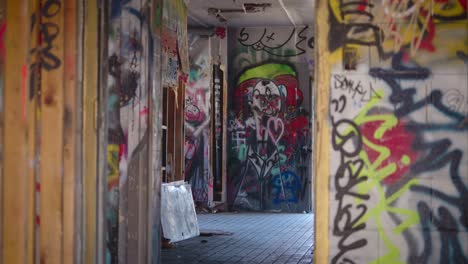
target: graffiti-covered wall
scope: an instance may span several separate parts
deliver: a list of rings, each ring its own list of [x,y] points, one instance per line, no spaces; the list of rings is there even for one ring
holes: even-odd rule
[[[112,0],[109,9],[107,54],[108,61],[107,92],[108,142],[107,163],[107,206],[106,210],[107,236],[107,263],[116,263],[134,259],[138,256],[139,239],[138,226],[143,227],[146,222],[146,218],[142,218],[141,205],[146,195],[148,180],[148,126],[149,102],[148,98],[153,49],[153,38],[150,29],[150,18],[149,10],[142,1],[132,1]]]
[[[307,27],[298,28],[242,28],[229,31],[229,57],[228,132],[228,203],[231,209],[263,211],[267,210],[296,211],[310,210],[310,200],[311,176],[310,172],[311,116],[311,99],[312,75],[314,64],[312,51],[314,42],[311,29]]]
[[[210,47],[210,39],[206,37],[201,37],[197,35],[189,35],[189,44],[190,50],[189,54],[190,62],[190,71],[188,84],[185,93],[185,178],[191,185],[194,201],[205,203],[212,200],[212,190],[209,192],[209,183],[211,178],[210,165],[210,149],[211,145],[210,138],[211,129],[210,131],[211,118],[210,120],[212,69]]]
[[[468,66],[468,34],[467,1],[333,1],[326,2],[329,13],[329,25],[322,24],[322,29],[329,27],[326,49],[330,52],[330,68],[329,85],[321,88],[330,90],[329,107],[329,122],[331,133],[330,149],[329,210],[329,263],[468,263]]]

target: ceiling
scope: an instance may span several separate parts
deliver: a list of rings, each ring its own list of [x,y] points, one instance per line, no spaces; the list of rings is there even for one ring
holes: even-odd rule
[[[253,27],[276,26],[292,26],[313,25],[314,19],[315,0],[187,0],[188,4],[188,24],[192,27],[209,27],[225,25],[233,27],[244,27],[249,26]],[[246,3],[257,4],[268,3],[272,5],[261,12],[249,13],[242,12],[243,6]],[[222,22],[214,15],[207,12],[211,8],[222,10],[219,15],[226,19],[226,22]],[[221,12],[224,10],[233,10],[234,8],[240,12]]]

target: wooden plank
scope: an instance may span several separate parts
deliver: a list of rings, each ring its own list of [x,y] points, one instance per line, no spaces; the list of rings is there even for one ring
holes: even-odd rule
[[[329,183],[330,167],[329,169],[330,146],[329,111],[329,83],[330,79],[329,58],[329,54],[327,42],[329,33],[328,14],[328,1],[319,1],[316,10],[316,23],[315,27],[316,37],[316,42],[315,56],[317,63],[315,69],[315,75],[317,82],[314,91],[316,100],[314,109],[316,117],[316,123],[314,127],[314,150],[315,208],[316,212],[315,223],[315,241],[319,242],[315,244],[314,263],[328,263],[328,256],[329,208]]]
[[[30,8],[29,6],[30,16],[35,23],[32,23],[29,38],[29,45],[30,55],[29,59],[28,94],[27,98],[28,138],[28,160],[32,161],[28,167],[29,190],[28,194],[29,202],[32,206],[28,211],[28,231],[31,237],[28,241],[28,249],[30,249],[28,256],[28,263],[33,263],[38,260],[38,249],[36,246],[38,242],[38,236],[40,219],[39,214],[39,201],[35,198],[39,197],[40,187],[38,171],[39,160],[38,137],[39,130],[37,126],[40,109],[40,97],[38,91],[40,91],[40,85],[39,48],[39,8],[40,0],[29,0]]]
[[[148,245],[148,237],[149,237],[147,232],[148,228],[148,214],[152,214],[149,208],[150,204],[149,204],[147,199],[148,195],[149,183],[148,179],[149,171],[148,161],[149,155],[148,151],[149,149],[148,131],[146,131],[145,135],[142,140],[144,146],[140,153],[141,158],[140,159],[138,196],[139,196],[138,211],[139,214],[137,226],[138,230],[138,263],[147,263],[148,257],[146,248]],[[132,261],[127,262],[131,263]]]
[[[98,7],[97,0],[88,0],[84,2],[84,17],[83,44],[84,48],[83,57],[83,101],[82,127],[83,133],[82,144],[83,158],[82,162],[83,188],[83,231],[83,263],[95,263],[96,253],[96,224],[97,196],[96,192],[97,186],[97,127],[96,120],[98,81]]]
[[[96,244],[95,249],[96,254],[95,263],[100,264],[106,263],[108,258],[106,248],[107,241],[106,240],[108,228],[107,209],[106,203],[109,196],[107,191],[108,183],[108,165],[107,161],[109,144],[108,139],[108,129],[109,125],[108,118],[108,100],[109,92],[107,88],[109,75],[111,67],[109,64],[108,49],[108,43],[110,28],[108,19],[111,14],[111,8],[106,8],[112,1],[98,1],[99,13],[99,25],[98,54],[100,63],[98,65],[98,94],[99,102],[97,106],[96,120],[100,121],[96,124],[97,130],[97,173],[96,197],[97,201],[96,227]]]
[[[47,27],[41,29],[42,40],[41,47],[41,115],[40,120],[41,134],[40,155],[41,159],[40,168],[41,191],[40,196],[40,209],[41,219],[45,219],[40,224],[40,263],[59,264],[63,263],[63,180],[64,106],[64,18],[65,10],[63,1],[41,0],[41,23]]]
[[[3,175],[3,127],[4,119],[3,106],[4,102],[3,101],[4,97],[3,93],[4,87],[4,74],[5,52],[4,48],[5,44],[4,39],[6,27],[5,8],[5,0],[0,0],[0,46],[3,47],[0,51],[0,256],[2,256],[3,245],[2,240],[3,242],[2,231],[2,219],[1,215],[3,215],[2,189]],[[2,263],[1,257],[0,259],[0,263]]]
[[[137,260],[138,263],[147,263],[148,257],[147,253],[148,239],[148,216],[151,212],[148,207],[148,190],[150,185],[149,178],[149,134],[149,111],[150,77],[150,58],[149,54],[153,51],[150,50],[150,34],[152,34],[149,27],[149,21],[146,21],[140,25],[141,35],[140,40],[142,47],[140,62],[141,61],[140,67],[141,89],[140,96],[138,106],[138,116],[139,126],[138,126],[140,142],[137,147],[138,150],[142,144],[142,148],[139,154],[139,169],[137,194],[138,196],[138,222],[136,223],[138,235],[138,259],[131,260],[127,263]],[[145,1],[140,1],[140,10],[143,10],[145,2],[148,4],[150,3]]]
[[[175,159],[175,151],[176,153],[175,144],[176,139],[175,136],[175,121],[176,103],[175,90],[168,88],[166,88],[168,92],[167,107],[167,136],[166,134],[167,142],[166,148],[167,158],[167,164],[166,168],[167,174],[167,182],[171,182],[175,181],[175,165],[174,161]]]
[[[130,146],[129,142],[134,140],[135,134],[130,123],[134,125],[135,119],[132,118],[130,107],[125,107],[121,104],[117,104],[108,111],[109,117],[112,115],[119,118],[114,119],[114,125],[109,122],[108,139],[111,134],[116,132],[115,128],[120,129],[127,132],[126,136],[118,143],[125,146],[127,153],[127,170],[126,175],[118,173],[116,186],[108,185],[107,193],[118,193],[117,200],[107,199],[108,205],[114,205],[106,207],[108,240],[108,245],[114,245],[109,247],[112,263],[116,259],[120,262],[127,262],[127,256],[131,253],[133,244],[129,240],[129,216],[133,211],[128,209],[131,202],[128,195],[131,188],[130,183],[137,183],[131,168],[133,155],[133,151],[134,145]],[[139,40],[139,31],[133,27],[138,27],[126,12],[121,12],[118,16],[110,16],[111,30],[116,30],[116,35],[108,37],[108,56],[116,54],[119,62],[118,66],[121,72],[115,76],[114,83],[108,82],[109,98],[111,93],[118,95],[119,100],[129,100],[128,96],[123,90],[130,88],[126,82],[128,78],[125,73],[130,74],[130,67],[139,68],[139,64],[132,64],[131,51],[124,43],[130,39],[130,34],[135,38],[135,42]],[[122,1],[118,2],[119,9],[123,10],[125,4],[133,5],[135,1],[130,0],[125,3]],[[139,62],[137,55],[134,52],[135,61]],[[116,3],[109,3],[109,6],[116,5]],[[135,97],[132,106],[136,103]],[[120,165],[120,159],[116,162]]]
[[[85,6],[84,1],[77,1],[75,14],[76,18],[76,54],[75,75],[76,95],[77,99],[76,104],[76,125],[75,130],[77,134],[75,143],[76,153],[75,178],[74,213],[75,223],[74,244],[75,250],[73,263],[84,263],[83,258],[84,253],[83,246],[84,245],[83,238],[83,211],[84,207],[83,186],[83,149],[82,145],[83,141],[83,82],[84,38],[84,32],[85,18],[84,14]]]
[[[64,227],[63,240],[63,255],[64,253],[63,263],[74,263],[76,251],[75,236],[75,229],[76,225],[75,216],[76,187],[77,173],[77,150],[76,146],[78,134],[77,133],[77,125],[78,105],[76,75],[77,49],[77,0],[67,0],[64,2],[65,14],[64,29],[67,34],[64,44],[65,49],[64,64],[64,97],[65,101],[64,136],[64,173],[63,218]]]
[[[152,0],[151,9],[151,23],[153,31],[154,45],[152,67],[154,74],[150,75],[152,80],[150,92],[150,98],[149,107],[150,111],[149,118],[149,135],[150,149],[148,158],[149,162],[150,185],[148,197],[148,201],[150,206],[149,211],[151,212],[148,216],[148,234],[150,234],[148,241],[148,259],[147,264],[154,263],[160,263],[161,239],[160,218],[161,214],[160,205],[160,196],[162,173],[162,152],[161,154],[162,144],[162,104],[163,96],[161,78],[161,28],[162,0]]]
[[[175,117],[174,124],[175,127],[174,132],[175,133],[174,138],[174,173],[173,173],[175,181],[180,181],[185,179],[184,175],[182,171],[184,160],[184,137],[183,133],[184,119],[185,116],[184,111],[185,87],[185,85],[182,80],[179,80],[179,86],[177,90],[178,92],[176,99]]]
[[[9,1],[6,10],[6,16],[8,23],[8,29],[5,36],[5,79],[4,93],[5,127],[3,136],[4,144],[4,160],[3,175],[10,176],[3,179],[2,200],[3,204],[2,221],[3,251],[1,256],[3,263],[27,263],[29,251],[27,246],[28,232],[27,226],[28,212],[32,207],[28,198],[28,185],[31,180],[27,176],[27,148],[25,106],[26,85],[27,81],[23,73],[27,66],[29,21],[28,0]]]
[[[227,137],[228,111],[227,107],[228,103],[228,93],[227,74],[226,67],[222,64],[221,68],[224,74],[223,80],[223,96],[222,100],[223,104],[222,112],[223,120],[223,147],[222,156],[223,154],[222,163],[222,203],[225,203],[226,209],[227,207],[227,159],[228,155],[227,152],[228,148]]]

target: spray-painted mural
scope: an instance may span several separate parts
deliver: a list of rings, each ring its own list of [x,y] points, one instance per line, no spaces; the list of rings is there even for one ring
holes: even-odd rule
[[[189,81],[186,87],[185,100],[185,178],[191,185],[194,201],[205,203],[212,200],[212,191],[209,193],[209,184],[211,180],[210,161],[210,148],[211,144],[210,139],[210,132],[211,85],[212,80],[210,54],[210,39],[205,37],[200,37],[196,35],[190,35],[189,41],[190,49],[190,68]]]
[[[267,210],[298,211],[309,210],[311,181],[310,171],[311,117],[311,73],[313,69],[312,48],[313,39],[309,27],[302,28],[244,28],[230,32],[230,75],[228,136],[229,144],[228,177],[228,202],[232,210]]]
[[[152,60],[152,36],[149,27],[149,14],[148,4],[142,1],[122,0],[112,0],[110,4],[110,13],[108,43],[108,66],[107,87],[108,91],[107,102],[108,133],[107,174],[108,191],[107,196],[107,254],[106,259],[107,263],[119,263],[123,261],[134,259],[138,253],[138,225],[142,223],[142,219],[138,219],[138,200],[145,195],[145,191],[142,187],[148,179],[147,165],[148,153],[148,89],[150,81],[149,71]]]
[[[468,263],[468,68],[467,64],[468,38],[467,1],[364,1],[328,1],[328,8],[330,12],[328,48],[331,53],[330,108],[331,143],[330,179],[329,262],[334,263]]]

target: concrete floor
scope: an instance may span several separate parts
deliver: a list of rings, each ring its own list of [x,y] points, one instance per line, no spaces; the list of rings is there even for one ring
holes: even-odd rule
[[[206,264],[219,263],[279,263],[312,263],[314,245],[313,236],[314,214],[244,213],[218,213],[216,214],[202,214],[198,215],[200,230],[216,230],[234,233],[230,235],[201,236],[176,243],[176,248],[162,250],[162,264],[185,263],[202,263]]]

